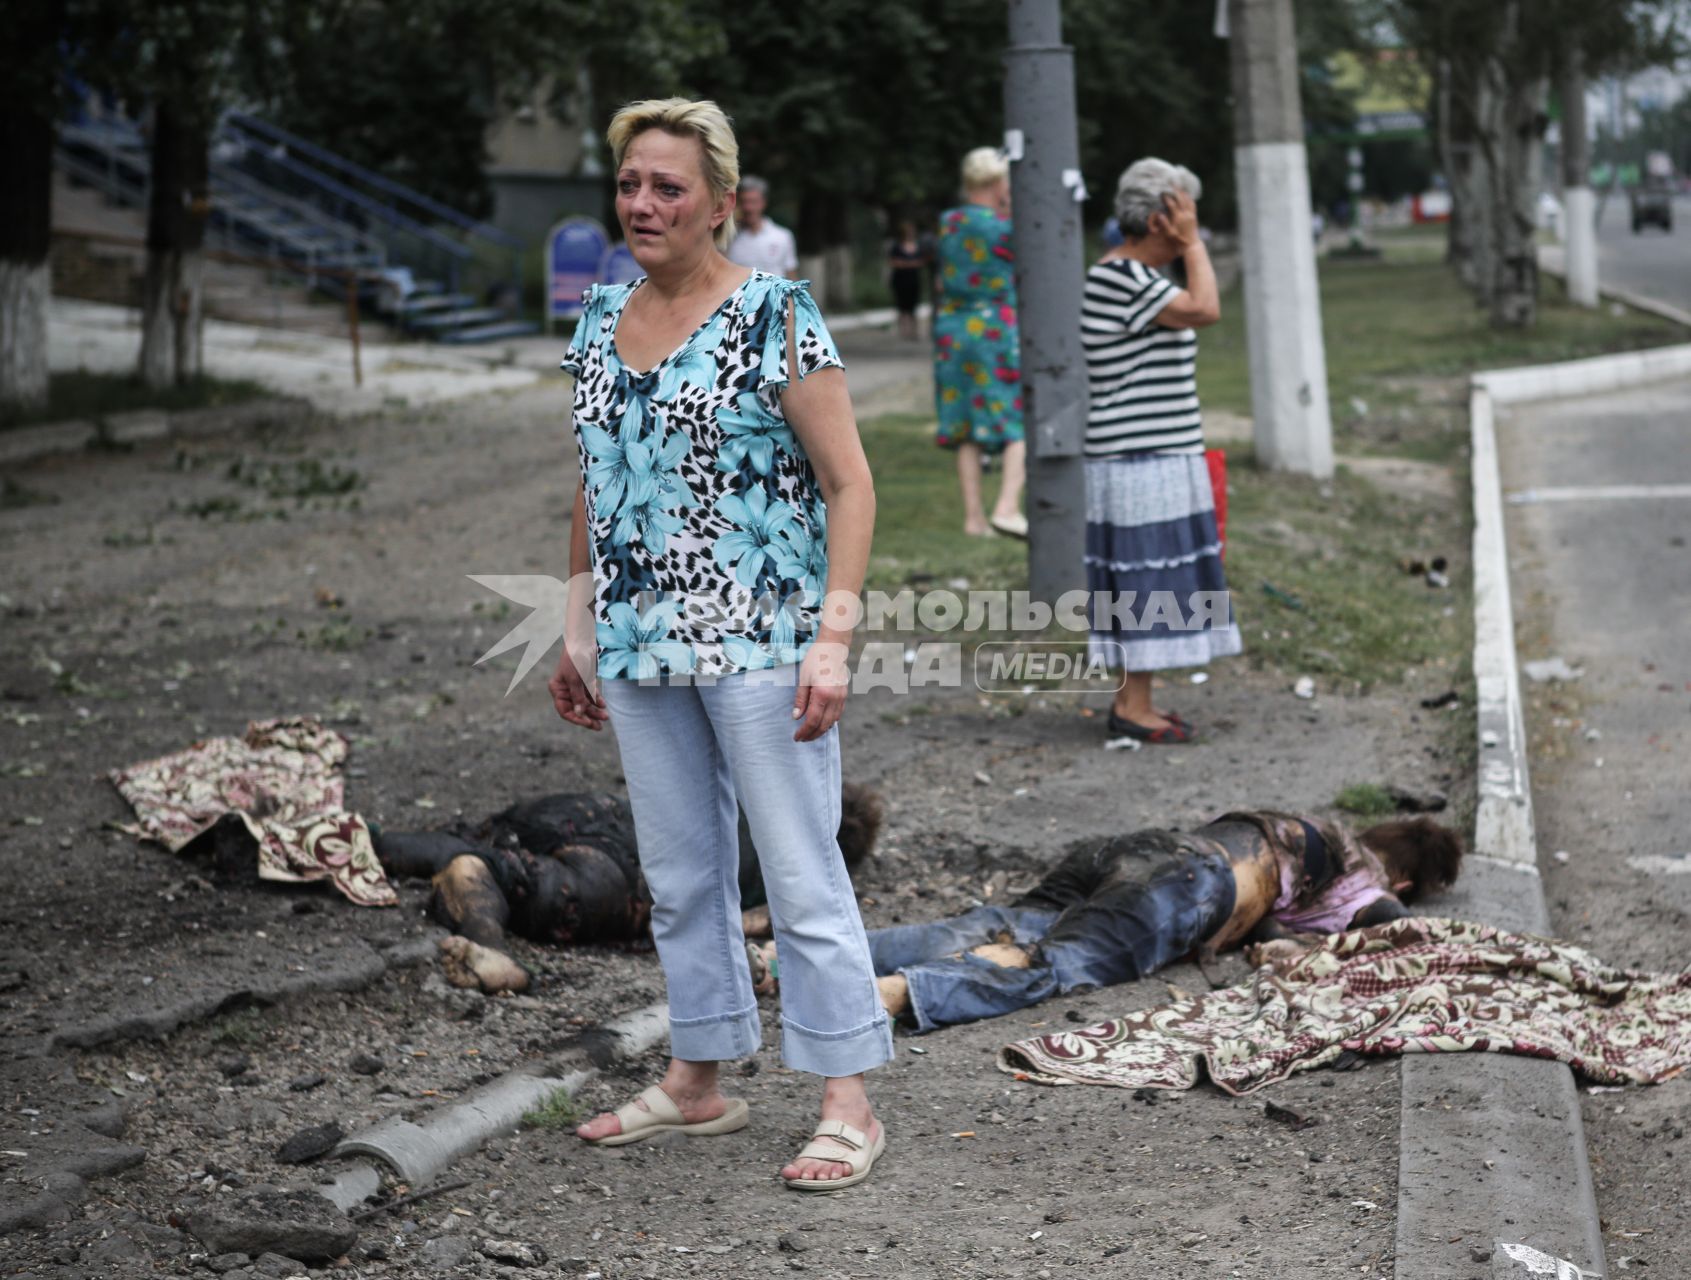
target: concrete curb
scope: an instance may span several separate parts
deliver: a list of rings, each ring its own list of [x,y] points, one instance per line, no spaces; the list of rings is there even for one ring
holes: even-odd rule
[[[278,397],[268,397],[238,404],[172,412],[150,409],[111,415],[92,421],[75,420],[0,431],[0,467],[23,465],[51,456],[79,452],[101,442],[114,445],[131,445],[161,440],[201,438],[265,426],[292,425],[313,415],[313,409],[304,401]]]
[[[1652,382],[1691,376],[1691,345],[1673,345],[1540,366],[1484,372],[1473,376],[1474,391],[1486,393],[1492,405],[1499,406],[1525,402],[1597,394]]]
[[[525,1113],[560,1089],[573,1093],[617,1061],[640,1054],[662,1042],[669,1030],[666,1005],[653,1004],[628,1013],[583,1035],[574,1051],[538,1065],[534,1071],[509,1073],[449,1107],[438,1110],[419,1124],[395,1116],[344,1140],[333,1152],[338,1157],[362,1155],[381,1162],[412,1187],[425,1186],[455,1161],[479,1148],[488,1139],[517,1125]],[[380,1190],[380,1171],[370,1162],[359,1162],[314,1189],[346,1213]]]
[[[1402,1280],[1469,1280],[1482,1265],[1495,1280],[1546,1274],[1567,1280],[1604,1275],[1602,1233],[1586,1149],[1577,1089],[1570,1070],[1561,1063],[1484,1054],[1411,1055],[1402,1058],[1401,1136],[1395,1274]],[[1472,378],[1470,406],[1474,513],[1475,675],[1478,699],[1479,777],[1474,846],[1459,887],[1424,907],[1429,913],[1481,920],[1515,931],[1546,933],[1550,924],[1538,867],[1523,710],[1516,657],[1502,491],[1494,418],[1496,405],[1598,393],[1691,374],[1691,346],[1678,346],[1543,366],[1484,372]]]
[[[0,466],[9,466],[53,455],[82,451],[98,439],[98,428],[91,422],[73,420],[11,429],[0,433]]]

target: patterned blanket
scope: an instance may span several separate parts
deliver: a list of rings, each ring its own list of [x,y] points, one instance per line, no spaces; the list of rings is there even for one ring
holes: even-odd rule
[[[999,1069],[1042,1083],[1186,1089],[1198,1082],[1200,1063],[1220,1088],[1239,1096],[1332,1061],[1348,1050],[1365,1055],[1478,1050],[1555,1058],[1599,1083],[1660,1083],[1691,1066],[1691,972],[1654,974],[1609,968],[1584,949],[1539,937],[1451,919],[1412,918],[1332,936],[1279,972],[1264,965],[1248,983],[1082,1028],[1018,1041],[999,1051]]]
[[[326,879],[356,905],[395,906],[398,899],[375,854],[365,820],[345,811],[340,766],[348,752],[347,740],[309,716],[250,722],[242,739],[223,737],[202,740],[179,752],[110,772],[111,779],[139,819],[121,829],[179,851],[230,814],[239,819],[255,845],[260,879],[295,883]]]

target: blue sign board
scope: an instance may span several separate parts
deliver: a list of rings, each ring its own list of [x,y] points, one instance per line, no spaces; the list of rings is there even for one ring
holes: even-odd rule
[[[609,239],[602,225],[595,220],[583,217],[570,217],[557,224],[548,235],[546,259],[547,327],[550,333],[554,319],[574,319],[581,314],[581,295],[590,286],[599,281],[601,262],[609,248]]]
[[[599,277],[602,282],[609,284],[629,283],[645,275],[644,270],[638,265],[626,243],[620,242],[607,250],[600,263]]]

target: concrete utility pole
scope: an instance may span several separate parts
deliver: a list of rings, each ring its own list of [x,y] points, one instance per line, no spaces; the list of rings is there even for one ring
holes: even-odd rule
[[[1227,0],[1231,45],[1231,74],[1235,105],[1235,145],[1249,364],[1257,459],[1263,466],[1326,478],[1334,471],[1331,426],[1311,219],[1311,206],[1291,0]]]
[[[1021,383],[1028,448],[1029,589],[1032,597],[1053,604],[1064,591],[1084,588],[1085,502],[1082,453],[1088,398],[1087,376],[1079,328],[1084,267],[1080,201],[1085,197],[1079,169],[1072,49],[1061,42],[1060,0],[1009,0],[1005,85],[1006,146],[1011,160],[1016,282],[1019,310]]]
[[[1594,309],[1599,302],[1595,196],[1589,185],[1590,151],[1587,132],[1586,89],[1582,52],[1576,41],[1567,42],[1559,88],[1562,109],[1561,130],[1561,162],[1563,193],[1563,225],[1566,283],[1569,298],[1578,305]]]

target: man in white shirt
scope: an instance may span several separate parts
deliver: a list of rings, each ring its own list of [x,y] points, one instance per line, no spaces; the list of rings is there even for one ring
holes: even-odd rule
[[[727,252],[728,258],[736,263],[790,279],[797,279],[796,245],[793,233],[765,216],[768,186],[763,179],[749,175],[743,177],[738,187],[737,212],[737,232]]]

